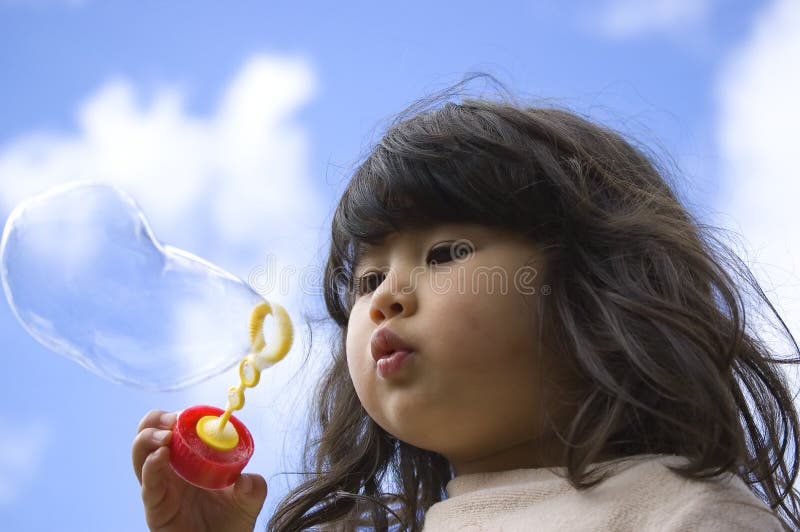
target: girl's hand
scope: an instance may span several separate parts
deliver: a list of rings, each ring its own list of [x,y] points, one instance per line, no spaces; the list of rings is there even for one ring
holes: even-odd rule
[[[166,532],[191,532],[222,531],[227,532],[252,531],[267,494],[266,481],[259,475],[241,475],[233,486],[220,490],[205,490],[189,484],[176,474],[169,463],[169,448],[171,429],[178,415],[154,409],[146,414],[140,424],[132,446],[133,467],[142,489],[142,500],[144,505],[146,521],[151,531]]]

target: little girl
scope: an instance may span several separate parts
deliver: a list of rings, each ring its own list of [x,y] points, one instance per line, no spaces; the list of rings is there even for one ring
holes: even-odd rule
[[[280,502],[268,525],[269,531],[328,530],[490,531],[743,530],[775,531],[800,527],[796,483],[799,447],[798,415],[779,363],[797,363],[800,350],[745,265],[687,212],[650,159],[616,133],[566,111],[481,100],[466,100],[423,109],[394,123],[352,177],[333,216],[331,249],[326,268],[325,301],[339,332],[330,364],[315,392],[314,423],[305,450],[308,478]],[[262,476],[244,474],[232,488],[214,493],[184,484],[170,469],[167,444],[175,414],[154,411],[144,417],[133,445],[133,460],[150,528],[159,531],[252,530],[268,489]],[[769,305],[796,350],[791,359],[778,359],[745,324],[744,286]]]

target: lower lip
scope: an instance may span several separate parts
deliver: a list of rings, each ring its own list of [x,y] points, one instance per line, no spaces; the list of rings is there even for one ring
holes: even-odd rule
[[[389,356],[381,358],[377,362],[377,372],[379,376],[385,379],[390,378],[399,372],[411,356],[412,352],[410,351],[396,351]]]

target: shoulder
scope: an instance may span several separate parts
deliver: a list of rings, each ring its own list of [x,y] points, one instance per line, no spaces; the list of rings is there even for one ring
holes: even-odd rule
[[[448,498],[433,505],[426,514],[424,529],[439,532],[453,530],[530,530],[530,523],[537,523],[538,530],[555,532],[625,530],[670,532],[722,530],[733,532],[756,530],[766,532],[782,532],[780,521],[738,476],[728,474],[705,480],[686,479],[671,469],[686,464],[687,458],[667,455],[642,455],[634,457],[595,464],[589,468],[590,479],[604,474],[603,481],[586,490],[575,490],[565,477],[563,470],[525,469],[457,477],[448,484]]]
[[[617,485],[626,487],[630,502],[640,507],[642,519],[641,528],[647,530],[657,530],[668,532],[689,530],[764,531],[783,531],[780,521],[764,502],[754,494],[741,478],[731,473],[726,473],[710,479],[687,479],[671,469],[685,464],[687,460],[683,457],[665,455],[629,464],[608,480],[610,489]]]

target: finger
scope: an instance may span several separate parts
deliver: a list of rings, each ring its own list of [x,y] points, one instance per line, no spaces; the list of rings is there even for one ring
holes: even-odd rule
[[[244,474],[239,477],[234,485],[233,496],[236,503],[244,514],[254,523],[261,510],[268,491],[267,483],[262,476],[254,474]]]
[[[140,484],[142,484],[142,469],[147,459],[156,451],[168,445],[171,439],[171,430],[151,428],[146,428],[137,434],[133,442],[132,449],[132,461],[134,471]]]
[[[146,508],[152,509],[158,505],[165,497],[167,490],[167,484],[166,480],[169,472],[169,449],[164,446],[148,456],[144,463],[142,470],[142,500]]]
[[[153,428],[151,427],[167,429],[171,428],[177,417],[177,413],[168,412],[161,410],[151,410],[143,417],[138,426],[137,433],[146,428]]]

